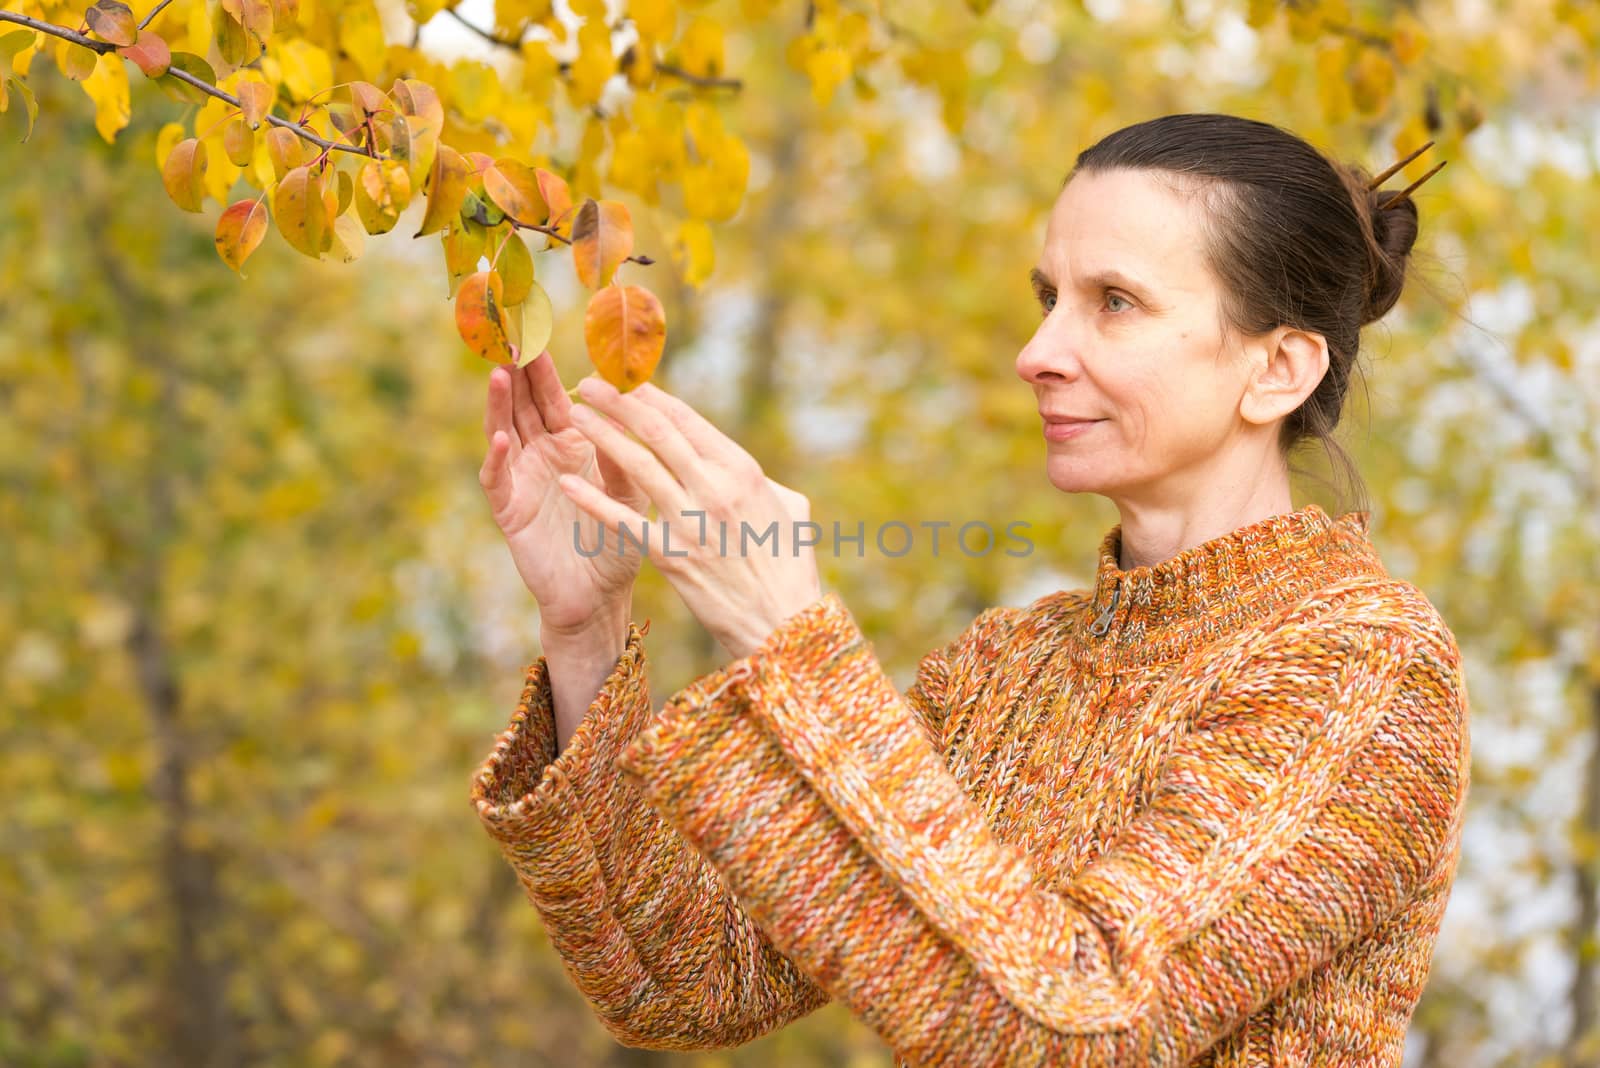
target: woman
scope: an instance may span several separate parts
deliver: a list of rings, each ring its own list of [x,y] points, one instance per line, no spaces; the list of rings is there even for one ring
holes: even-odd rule
[[[981,613],[953,643],[924,657],[906,695],[896,693],[837,594],[821,595],[811,555],[724,552],[695,540],[701,523],[767,524],[809,517],[804,498],[764,478],[755,460],[676,398],[646,385],[624,396],[590,379],[579,390],[596,412],[568,403],[545,354],[524,373],[492,373],[482,483],[541,614],[544,655],[530,668],[521,703],[472,783],[476,809],[538,909],[571,978],[622,1043],[688,1049],[742,1043],[838,998],[885,1039],[903,1065],[1397,1065],[1454,876],[1469,769],[1467,698],[1455,639],[1419,589],[1387,575],[1367,536],[1370,513],[1291,508],[1287,452],[1305,439],[1331,446],[1363,326],[1396,303],[1417,225],[1416,208],[1278,128],[1229,115],[1172,115],[1120,130],[1081,154],[1052,212],[1033,276],[1043,318],[1015,365],[1039,401],[1049,477],[1060,490],[1109,496],[1122,520],[1101,538],[1095,585]],[[634,529],[651,501],[671,523],[671,556],[653,539],[648,553],[734,659],[651,710],[641,631],[629,618],[635,556],[577,554],[570,533],[580,518]]]

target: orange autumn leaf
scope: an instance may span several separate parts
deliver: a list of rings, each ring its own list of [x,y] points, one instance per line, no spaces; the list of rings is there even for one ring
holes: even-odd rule
[[[540,194],[548,208],[548,216],[544,224],[561,233],[569,220],[572,207],[572,199],[568,183],[558,175],[541,168],[536,168],[535,173]]]
[[[469,161],[449,145],[439,144],[426,191],[427,207],[420,227],[414,237],[420,237],[443,230],[459,213],[468,191],[472,173]]]
[[[662,305],[652,292],[642,287],[609,285],[595,293],[588,304],[585,320],[585,337],[589,358],[602,377],[622,392],[627,392],[649,379],[658,363],[664,347],[666,329]]]
[[[205,145],[191,136],[179,142],[168,156],[162,167],[163,184],[174,203],[185,211],[200,212],[204,193],[203,181],[208,165]]]
[[[219,218],[215,239],[215,243],[220,256],[228,266],[242,277],[241,264],[259,247],[265,236],[268,224],[268,210],[261,199],[246,199],[230,205]]]
[[[500,159],[494,161],[482,174],[486,195],[508,216],[523,225],[542,223],[548,214],[548,208],[540,191],[538,179],[533,168],[512,159]]]
[[[628,206],[619,202],[587,199],[579,210],[573,224],[571,236],[575,270],[581,283],[592,289],[609,284],[618,266],[633,252],[634,233]]]
[[[497,271],[483,271],[472,274],[461,282],[455,297],[455,315],[458,332],[470,349],[485,359],[498,363],[515,361],[516,353],[508,337],[504,314],[502,283]]]

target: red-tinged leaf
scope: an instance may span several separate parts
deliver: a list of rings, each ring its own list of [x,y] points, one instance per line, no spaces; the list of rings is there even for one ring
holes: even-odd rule
[[[462,155],[448,145],[440,144],[438,148],[426,189],[427,205],[423,221],[414,238],[440,231],[459,215],[470,183],[470,165]]]
[[[282,180],[291,170],[302,165],[306,158],[306,142],[292,131],[284,127],[273,125],[267,133],[267,146],[269,158],[273,166],[276,179]]]
[[[392,229],[411,200],[411,187],[408,172],[400,162],[390,159],[369,161],[362,166],[355,185],[355,200],[358,217],[369,234],[375,235],[385,233]]]
[[[246,199],[230,205],[219,218],[215,239],[216,247],[222,259],[230,268],[243,277],[241,268],[243,263],[259,246],[264,238],[268,224],[268,209],[261,199]]]
[[[633,252],[634,233],[628,208],[621,202],[586,200],[577,213],[572,230],[572,247],[575,269],[580,282],[592,290],[609,284],[618,266]]]
[[[390,93],[405,115],[421,117],[436,131],[442,131],[444,115],[443,107],[437,93],[431,85],[416,79],[397,79]]]
[[[137,23],[129,6],[117,0],[100,0],[85,11],[85,20],[89,28],[101,38],[115,45],[126,46],[134,44],[137,34]]]
[[[387,118],[395,109],[386,96],[376,86],[364,81],[355,81],[350,84],[352,101],[358,118],[375,115]]]
[[[116,50],[118,54],[133,61],[148,78],[156,78],[166,73],[171,65],[171,53],[169,47],[163,38],[148,29],[139,31],[133,45],[120,47]]]
[[[203,180],[208,166],[206,149],[203,143],[192,137],[180,141],[168,156],[162,167],[163,184],[172,200],[182,209],[191,212],[200,212],[204,194]]]
[[[507,215],[523,225],[538,225],[548,216],[548,208],[540,191],[538,179],[532,168],[513,159],[498,159],[482,173],[486,195]]]
[[[662,306],[654,294],[643,287],[609,285],[596,292],[588,303],[585,320],[585,337],[589,358],[602,377],[622,392],[627,392],[649,379],[658,364],[665,343],[665,324]]]
[[[241,115],[235,115],[224,121],[222,133],[225,152],[231,162],[240,167],[248,167],[254,156],[255,133]]]
[[[289,170],[279,182],[274,194],[273,211],[279,231],[293,248],[307,256],[319,259],[324,249],[324,233],[327,221],[322,194],[322,181],[307,166],[301,165]]]
[[[455,315],[458,332],[469,348],[485,359],[497,363],[512,362],[517,358],[507,334],[503,313],[501,280],[496,272],[484,271],[470,275],[459,285],[455,299]]]
[[[540,193],[547,206],[548,216],[544,222],[548,226],[565,235],[573,205],[569,185],[563,178],[542,168],[536,168],[535,172],[537,179]]]
[[[270,112],[274,97],[274,88],[265,82],[252,79],[242,80],[238,85],[236,94],[241,103],[244,120],[252,130],[258,129],[263,123]]]

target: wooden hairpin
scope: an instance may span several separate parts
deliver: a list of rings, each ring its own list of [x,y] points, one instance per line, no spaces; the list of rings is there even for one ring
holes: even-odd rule
[[[1434,145],[1435,141],[1429,141],[1404,158],[1400,160],[1370,181],[1368,185],[1369,191],[1375,190],[1385,181],[1399,171],[1406,165]],[[1449,161],[1441,161],[1435,166],[1405,189],[1382,200],[1379,204],[1377,210],[1386,210],[1408,196],[1417,188],[1441,169]]]

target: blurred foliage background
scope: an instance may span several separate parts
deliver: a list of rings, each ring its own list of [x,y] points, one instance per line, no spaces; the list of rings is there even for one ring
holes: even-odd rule
[[[675,1055],[617,1047],[566,982],[535,917],[467,804],[467,778],[509,716],[536,644],[537,620],[476,486],[486,372],[456,337],[437,251],[401,224],[353,266],[307,261],[271,237],[238,279],[211,246],[215,214],[184,216],[165,198],[154,163],[156,132],[181,109],[136,80],[131,124],[108,144],[81,89],[41,65],[31,77],[42,115],[26,145],[17,107],[0,117],[0,784],[0,1062],[9,1065],[888,1065],[882,1044],[836,1005],[741,1050]],[[1037,316],[1026,282],[1055,192],[1077,152],[1121,125],[1171,111],[1225,111],[1272,121],[1373,172],[1434,138],[1409,175],[1451,160],[1417,195],[1423,227],[1407,297],[1368,337],[1344,432],[1372,491],[1374,537],[1392,573],[1422,586],[1451,624],[1467,658],[1475,763],[1460,873],[1405,1059],[1412,1068],[1600,1065],[1600,282],[1593,260],[1600,219],[1600,5],[1564,0],[1086,0],[794,5],[714,0],[693,10],[726,34],[726,67],[743,85],[713,98],[751,157],[739,213],[715,228],[715,268],[691,286],[663,266],[635,269],[668,304],[669,344],[657,377],[753,450],[773,476],[809,494],[819,523],[1029,522],[1031,555],[819,554],[826,584],[840,590],[898,680],[983,608],[1089,582],[1095,546],[1116,515],[1105,500],[1064,498],[1045,481],[1033,396],[1011,365]],[[648,569],[639,592],[659,701],[723,658]],[[381,7],[386,33],[479,82],[503,59],[458,20],[415,3]],[[548,131],[635,204],[640,250],[660,256],[682,231],[652,230],[638,154],[568,123]],[[819,11],[862,15],[890,61],[857,67],[799,38]],[[552,349],[569,383],[585,373],[580,292],[564,259],[540,275],[561,312]],[[1339,506],[1312,455],[1297,500]],[[625,108],[630,87],[619,75],[574,104]],[[459,6],[482,26],[516,19],[485,0]]]

